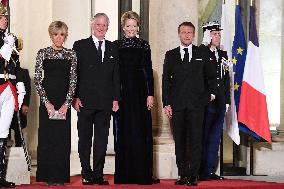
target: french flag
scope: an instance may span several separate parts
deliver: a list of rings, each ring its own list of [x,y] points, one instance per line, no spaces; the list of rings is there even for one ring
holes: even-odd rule
[[[246,58],[242,84],[241,91],[239,108],[238,117],[238,121],[244,124],[248,129],[261,138],[271,143],[271,138],[267,107],[265,89],[264,84],[263,73],[260,58],[259,45],[256,28],[254,12],[254,9],[251,5],[250,10],[250,17],[249,36],[249,40],[247,50],[247,54]]]

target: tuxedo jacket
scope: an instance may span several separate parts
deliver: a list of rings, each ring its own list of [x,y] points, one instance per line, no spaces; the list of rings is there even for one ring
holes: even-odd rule
[[[191,61],[187,63],[182,61],[180,51],[180,47],[171,50],[166,52],[163,68],[162,85],[162,98],[164,106],[171,105],[172,109],[176,111],[186,108],[194,108],[192,109],[203,107],[209,103],[210,99],[210,94],[216,94],[216,73],[214,68],[212,64],[209,64],[208,58],[202,54],[198,47],[193,45],[192,48],[192,56]]]
[[[77,70],[78,76],[77,86],[75,94],[75,98],[79,98],[81,101],[84,108],[88,109],[111,110],[112,106],[112,102],[119,99],[120,91],[119,71],[118,56],[118,50],[116,46],[111,42],[105,39],[105,49],[103,63],[99,59],[98,51],[92,38],[92,36],[88,37],[90,38],[79,40],[74,43],[73,48],[76,53],[77,57]]]
[[[204,45],[202,45],[199,47],[203,54],[207,55],[209,59],[210,64],[213,64],[216,74],[217,87],[217,91],[216,96],[214,101],[210,102],[210,104],[221,107],[225,107],[225,104],[230,104],[230,81],[229,70],[225,69],[224,65],[221,68],[222,60],[223,59],[228,60],[227,52],[219,49],[217,49],[218,55],[218,61],[216,58],[215,53],[211,51],[209,47]]]

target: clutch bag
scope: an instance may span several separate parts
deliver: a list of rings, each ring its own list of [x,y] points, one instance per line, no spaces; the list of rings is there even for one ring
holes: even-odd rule
[[[53,116],[49,116],[49,119],[52,120],[66,120],[66,116],[65,115],[60,113],[59,111],[55,111],[54,115]]]

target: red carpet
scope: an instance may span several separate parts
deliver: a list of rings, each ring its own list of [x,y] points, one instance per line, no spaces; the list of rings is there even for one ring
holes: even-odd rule
[[[99,186],[97,185],[85,186],[81,184],[81,176],[75,176],[71,178],[71,183],[67,185],[63,186],[48,186],[44,183],[35,182],[35,178],[32,178],[31,185],[23,185],[15,187],[18,189],[43,189],[47,188],[64,189],[79,189],[83,188],[89,189],[87,188],[104,189],[160,189],[179,189],[183,188],[206,189],[284,189],[284,183],[280,184],[271,182],[247,181],[243,180],[235,180],[229,179],[222,181],[200,181],[198,187],[182,186],[174,186],[174,180],[165,179],[167,180],[161,180],[161,184],[149,185],[113,185],[113,176],[105,176],[110,182],[110,186]]]

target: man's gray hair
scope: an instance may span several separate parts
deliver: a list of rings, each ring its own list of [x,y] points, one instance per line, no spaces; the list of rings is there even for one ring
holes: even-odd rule
[[[106,15],[108,14],[102,13],[98,13],[94,15],[92,19],[92,24],[94,22],[96,18],[103,17],[105,17],[107,20],[109,26],[110,21],[108,16]]]

